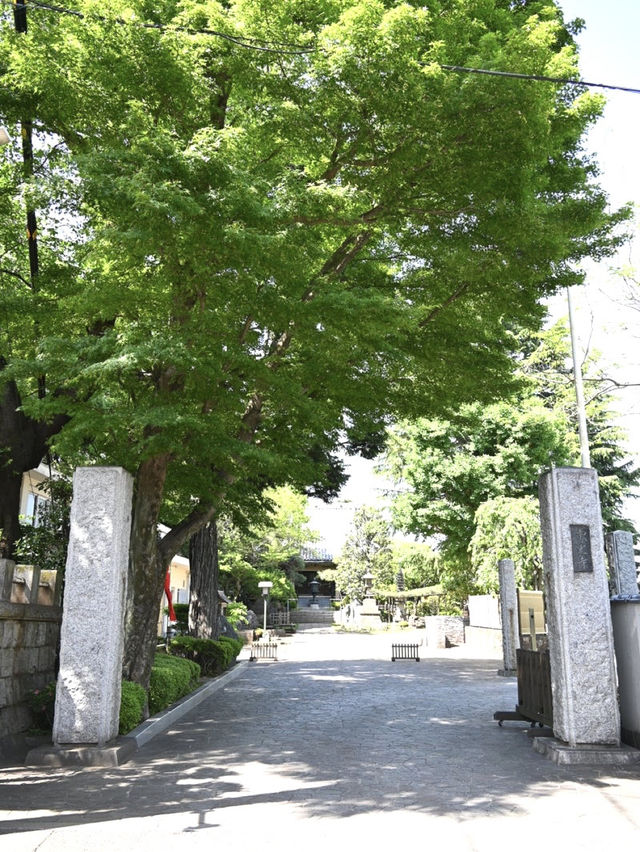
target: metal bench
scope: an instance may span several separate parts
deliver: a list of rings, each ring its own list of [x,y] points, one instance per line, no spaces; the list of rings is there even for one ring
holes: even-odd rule
[[[251,648],[250,661],[254,661],[262,659],[266,659],[277,660],[277,643],[273,642],[258,642],[252,643]]]
[[[397,660],[414,660],[419,663],[419,643],[392,643],[391,660],[393,663]]]

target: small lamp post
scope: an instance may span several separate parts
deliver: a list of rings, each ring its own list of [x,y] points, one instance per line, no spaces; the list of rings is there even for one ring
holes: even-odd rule
[[[258,586],[261,590],[263,596],[264,612],[264,622],[263,637],[266,638],[267,630],[267,602],[269,594],[269,590],[272,588],[273,584],[271,581],[259,581]]]
[[[365,585],[365,598],[372,597],[372,586],[374,578],[372,572],[366,571],[368,572],[363,575],[362,579]]]

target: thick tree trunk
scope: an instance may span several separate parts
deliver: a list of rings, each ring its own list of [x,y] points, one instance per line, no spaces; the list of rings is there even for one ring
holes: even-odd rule
[[[63,415],[58,416],[48,423],[37,421],[24,414],[20,409],[22,403],[16,383],[10,380],[2,384],[2,370],[5,365],[0,356],[0,524],[6,557],[12,558],[15,543],[19,536],[20,490],[23,473],[37,467],[46,454],[49,439],[60,431],[69,418]]]
[[[190,569],[190,580],[189,633],[197,638],[217,638],[219,613],[218,582],[218,549],[216,524],[215,519],[191,536],[189,549]]]
[[[144,461],[136,473],[133,509],[123,668],[123,678],[139,683],[147,690],[157,638],[157,622],[164,585],[164,579],[168,565],[159,546],[158,522],[169,458],[167,453]]]
[[[7,468],[0,471],[0,558],[13,558],[14,544],[20,536],[19,519],[20,496],[22,480],[22,472],[15,471],[11,468]]]

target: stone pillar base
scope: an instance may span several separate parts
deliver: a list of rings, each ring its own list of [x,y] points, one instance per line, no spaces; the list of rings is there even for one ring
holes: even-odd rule
[[[559,765],[617,766],[624,766],[640,763],[640,751],[626,746],[614,746],[585,744],[573,746],[555,739],[536,737],[533,742],[533,749]]]
[[[84,767],[88,766],[97,767],[113,767],[120,766],[128,761],[138,748],[135,740],[123,737],[111,741],[102,746],[97,746],[90,744],[56,745],[42,746],[32,750],[28,753],[25,764],[31,766],[64,767]]]

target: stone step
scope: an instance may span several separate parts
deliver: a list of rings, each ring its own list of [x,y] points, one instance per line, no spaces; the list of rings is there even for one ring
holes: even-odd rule
[[[331,609],[331,598],[328,596],[316,596],[315,603],[322,609]],[[308,608],[310,603],[312,602],[312,595],[302,595],[298,597],[298,609]]]
[[[292,623],[302,624],[303,623],[307,624],[311,623],[318,624],[334,624],[334,611],[330,609],[325,610],[305,608],[298,608],[290,612],[290,618]]]

